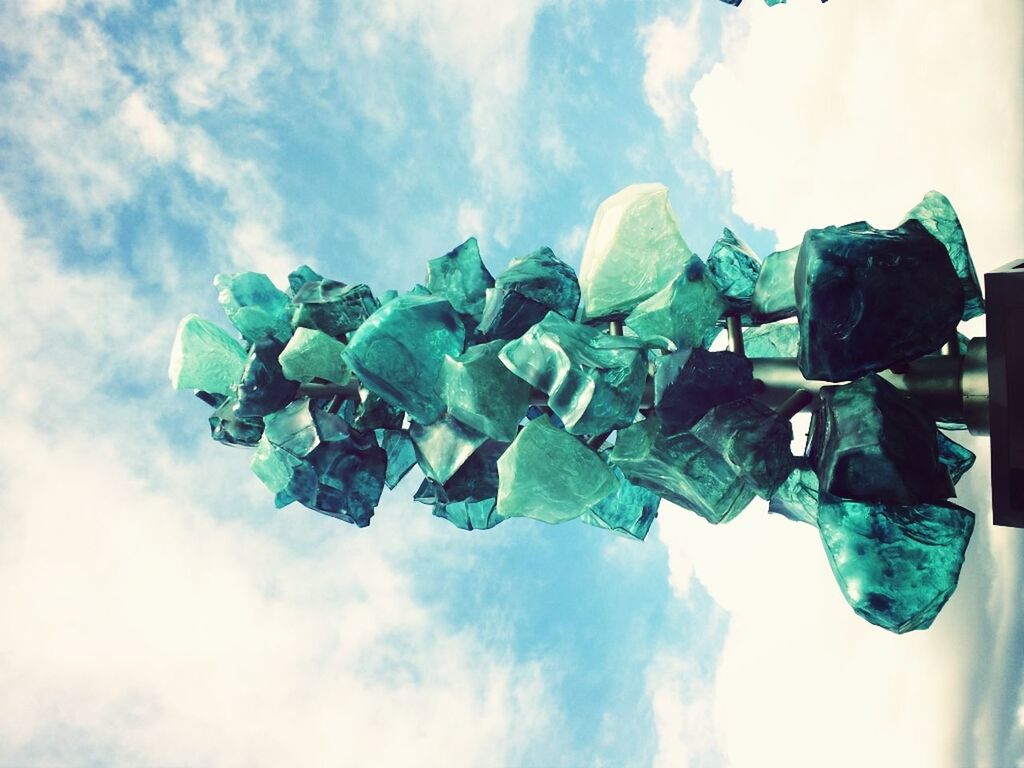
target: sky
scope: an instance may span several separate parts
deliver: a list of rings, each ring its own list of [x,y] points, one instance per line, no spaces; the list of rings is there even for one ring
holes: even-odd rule
[[[411,501],[415,478],[386,493],[370,528],[357,529],[297,505],[278,510],[248,467],[248,455],[208,440],[206,406],[167,382],[167,357],[179,317],[192,312],[225,323],[211,281],[218,271],[262,270],[279,282],[299,263],[346,282],[406,290],[425,277],[425,262],[475,234],[491,272],[543,244],[577,267],[597,204],[631,182],[665,182],[689,247],[704,256],[727,225],[761,254],[797,243],[806,229],[858,220],[891,227],[932,188],[956,205],[980,272],[1017,258],[1024,230],[1024,7],[1016,0],[937,4],[928,0],[794,0],[771,9],[760,3],[534,0],[487,4],[465,0],[283,0],[277,3],[22,0],[0,4],[0,388],[4,406],[0,468],[0,767],[52,766],[613,766],[890,766],[936,768],[1024,766],[1024,532],[991,527],[986,440],[958,435],[980,458],[960,486],[958,502],[978,513],[959,588],[930,630],[896,637],[857,618],[842,599],[813,528],[768,515],[758,502],[731,524],[716,527],[667,502],[642,545],[585,525],[512,520],[486,532],[463,533]],[[982,336],[983,319],[962,329]]]

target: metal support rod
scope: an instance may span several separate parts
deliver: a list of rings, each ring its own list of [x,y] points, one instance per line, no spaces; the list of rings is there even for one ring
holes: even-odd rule
[[[618,320],[611,320],[609,324],[609,335],[614,336],[623,336],[623,331],[622,322]]]
[[[728,345],[729,351],[741,356],[745,356],[743,336],[743,331],[740,317],[736,315],[730,315],[726,317],[726,326]]]
[[[790,420],[814,400],[815,395],[805,389],[799,389],[787,398],[780,407],[776,409],[777,415],[786,420]]]

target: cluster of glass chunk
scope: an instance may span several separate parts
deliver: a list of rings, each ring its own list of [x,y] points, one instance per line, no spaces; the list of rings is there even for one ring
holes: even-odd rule
[[[959,322],[984,312],[981,294],[962,228],[947,198],[932,191],[892,230],[878,230],[863,222],[808,231],[799,246],[773,253],[763,260],[728,228],[702,259],[687,247],[663,184],[636,184],[609,197],[597,210],[578,273],[545,246],[514,260],[493,278],[473,238],[427,263],[425,283],[403,293],[340,283],[303,266],[292,273],[284,290],[259,273],[219,274],[214,281],[220,302],[239,337],[192,314],[180,321],[168,371],[174,387],[191,390],[212,407],[210,434],[219,443],[256,449],[250,466],[281,506],[295,502],[361,527],[369,524],[385,487],[393,490],[417,466],[423,478],[413,497],[459,529],[488,529],[514,517],[553,524],[576,520],[637,540],[646,538],[663,498],[718,525],[736,518],[756,496],[768,500],[768,511],[816,527],[841,591],[859,616],[897,633],[929,626],[956,586],[974,515],[948,501],[975,456],[938,429],[932,416],[878,373],[939,350],[954,335]],[[755,362],[759,357],[796,360],[807,379],[823,379],[804,455],[794,456],[788,410],[776,411],[760,398]],[[728,351],[709,348],[728,317],[739,318],[743,340]]]

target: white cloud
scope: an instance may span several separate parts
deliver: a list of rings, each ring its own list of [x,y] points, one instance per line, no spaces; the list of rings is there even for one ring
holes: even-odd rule
[[[119,115],[124,124],[135,133],[144,151],[158,160],[167,161],[175,154],[175,141],[168,127],[154,111],[150,108],[142,94],[137,91],[130,94],[122,104]]]
[[[645,62],[643,82],[645,96],[650,107],[668,131],[674,130],[689,107],[684,88],[701,52],[700,29],[700,3],[695,3],[687,19],[683,21],[677,21],[668,16],[662,16],[640,30]]]
[[[457,214],[457,227],[459,235],[463,239],[473,236],[482,239],[486,238],[486,233],[483,208],[467,200],[460,204]]]

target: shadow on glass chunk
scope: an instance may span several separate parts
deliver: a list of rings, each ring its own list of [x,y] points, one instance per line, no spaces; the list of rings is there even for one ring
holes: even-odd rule
[[[216,408],[214,412],[209,418],[212,439],[226,445],[244,447],[253,447],[259,442],[264,430],[264,423],[261,417],[244,418],[237,416],[234,410],[236,404],[235,400],[229,398]]]
[[[409,429],[410,438],[415,446],[420,467],[426,476],[440,483],[445,483],[486,439],[486,435],[469,428],[448,415],[431,424],[425,426],[413,421]]]
[[[443,486],[427,477],[414,498],[422,503],[433,504],[433,514],[464,530],[479,530],[492,528],[505,519],[497,510],[498,473],[497,461],[509,444],[496,441],[488,441],[478,449]]]
[[[342,417],[355,429],[362,431],[381,429],[399,429],[403,426],[405,413],[399,408],[394,407],[374,392],[364,389],[360,389],[358,399],[349,399],[345,401],[341,413]]]
[[[387,465],[385,477],[385,485],[390,489],[394,489],[404,477],[417,463],[415,447],[407,431],[402,429],[378,429],[374,432],[387,457]]]
[[[512,260],[506,270],[495,280],[494,287],[488,290],[481,321],[477,331],[482,339],[513,339],[519,337],[530,327],[541,320],[550,311],[570,319],[574,317],[580,300],[580,290],[576,275],[571,266],[557,258],[550,248],[542,247],[527,255]]]
[[[177,389],[194,389],[224,395],[230,394],[240,379],[246,364],[246,352],[239,342],[220,327],[192,313],[181,320],[177,329],[171,352],[168,373],[172,385]]]
[[[862,503],[839,498],[823,493],[819,501],[818,526],[830,565],[845,598],[856,613],[871,623],[896,633],[928,628],[955,589],[974,524],[974,514],[954,504],[890,505]]]
[[[625,319],[625,324],[641,338],[649,342],[663,344],[681,349],[701,346],[709,332],[714,329],[726,306],[725,299],[709,276],[703,261],[698,256],[692,256],[680,273],[663,288],[652,296],[639,303]]]
[[[233,409],[236,416],[242,418],[261,417],[280,409],[293,400],[298,390],[299,383],[285,378],[279,360],[279,356],[285,346],[276,340],[268,337],[253,344],[246,361],[242,375],[235,389],[235,403]]]
[[[938,445],[938,459],[948,472],[951,481],[955,486],[965,473],[974,465],[976,457],[973,452],[948,437],[940,431],[936,430]]]
[[[482,262],[476,238],[471,237],[463,243],[445,255],[428,261],[426,287],[434,294],[444,296],[461,315],[470,317],[479,322],[483,312],[487,289],[492,288],[496,282]]]
[[[795,286],[801,338],[799,368],[805,378],[841,382],[934,352],[954,334],[964,310],[964,292],[945,247],[914,218],[894,230],[878,230],[862,222],[844,226],[808,230],[801,246],[795,278]]]
[[[716,286],[726,302],[726,312],[739,315],[749,315],[755,286],[757,282],[761,265],[755,253],[728,228],[723,228],[723,233],[712,249],[707,260],[707,273],[712,283]]]
[[[939,459],[935,425],[909,396],[874,373],[846,385],[823,387],[820,391],[821,405],[812,415],[808,454],[817,471],[821,490],[836,496],[868,502],[910,504],[941,501],[955,495],[948,472]]]
[[[458,357],[446,357],[443,372],[445,402],[450,416],[493,439],[509,442],[515,437],[519,424],[525,415],[530,404],[531,387],[529,383],[516,375],[501,361],[498,355],[507,342],[501,339],[470,347]]]
[[[233,274],[222,273],[215,276],[214,285],[218,290],[218,299],[229,319],[245,339],[251,343],[270,337],[282,343],[286,343],[292,334],[291,317],[293,306],[288,295],[276,287],[266,274],[252,272]]]
[[[294,300],[295,307],[291,323],[296,327],[304,327],[319,330],[334,338],[340,338],[355,330],[380,307],[369,287],[363,284],[349,285],[328,279],[306,281],[296,290]]]
[[[607,529],[617,534],[640,541],[644,540],[656,516],[661,498],[648,489],[630,482],[619,467],[612,467],[619,486],[610,494],[585,512],[581,517],[581,521],[594,526]]]
[[[768,509],[769,513],[778,514],[793,521],[817,525],[819,487],[817,475],[806,458],[798,457],[792,470],[770,499]]]
[[[661,422],[661,428],[667,435],[689,430],[713,407],[754,394],[753,366],[747,358],[727,351],[709,352],[700,347],[663,356],[656,362],[654,378],[655,394],[655,411]]]

